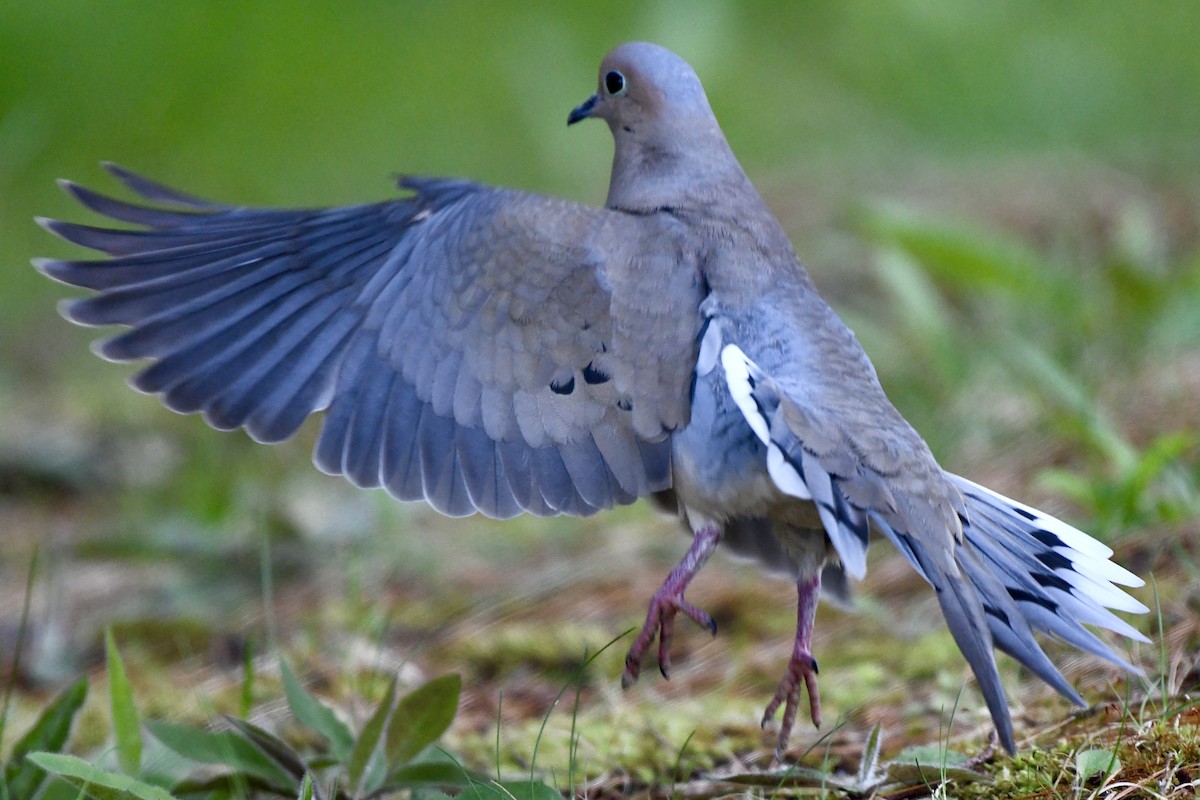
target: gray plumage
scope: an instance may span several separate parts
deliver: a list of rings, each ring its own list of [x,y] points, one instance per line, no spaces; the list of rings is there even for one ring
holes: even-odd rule
[[[110,165],[110,172],[155,207],[117,201],[65,181],[63,185],[82,205],[139,229],[111,229],[42,220],[58,236],[109,255],[100,261],[38,260],[49,277],[97,292],[63,306],[77,324],[129,326],[97,350],[112,361],[151,360],[132,382],[178,412],[199,412],[217,429],[243,428],[259,442],[285,440],[314,411],[326,412],[314,458],[319,469],[453,515],[588,514],[658,492],[695,534],[692,550],[656,595],[625,672],[629,683],[656,634],[664,674],[673,617],[679,611],[707,625],[712,619],[683,601],[683,591],[718,541],[797,582],[801,610],[794,655],[769,711],[784,704],[781,751],[794,720],[801,685],[807,686],[814,722],[820,716],[811,646],[811,614],[823,573],[835,596],[846,596],[845,576],[863,577],[871,531],[890,540],[934,588],[951,631],[974,671],[1005,748],[1015,744],[992,649],[1007,652],[1074,702],[1082,701],[1041,650],[1033,633],[1048,633],[1124,668],[1135,669],[1082,625],[1102,626],[1138,640],[1145,638],[1107,609],[1147,610],[1112,585],[1140,586],[1139,579],[1107,560],[1112,552],[1068,525],[941,470],[925,443],[888,401],[858,341],[817,293],[781,228],[734,158],[693,70],[677,56],[652,44],[632,43],[613,50],[601,66],[599,91],[570,115],[569,123],[595,116],[608,122],[616,143],[606,208],[455,180],[404,178],[402,199],[335,210],[264,210],[215,204],[182,194]]]

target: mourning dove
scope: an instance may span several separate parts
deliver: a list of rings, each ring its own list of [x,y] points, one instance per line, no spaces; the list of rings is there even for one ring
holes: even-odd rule
[[[784,233],[732,154],[694,70],[678,56],[651,43],[629,43],[612,50],[600,66],[598,91],[569,114],[568,125],[593,117],[607,122],[616,143],[605,208],[459,180],[403,178],[404,198],[324,210],[268,210],[216,204],[177,192],[109,164],[108,170],[152,206],[130,204],[63,181],[64,188],[87,208],[139,228],[118,230],[41,219],[51,233],[110,256],[98,261],[37,260],[35,265],[51,278],[97,292],[63,306],[67,319],[80,324],[130,326],[98,346],[99,355],[115,361],[151,360],[131,381],[179,413],[201,412],[216,429],[244,428],[258,442],[286,440],[314,411],[326,411],[314,458],[317,467],[364,487],[384,487],[399,500],[424,500],[446,515],[586,514],[667,491],[693,536],[691,548],[655,595],[627,659],[624,684],[632,683],[657,636],[659,666],[667,674],[674,617],[680,612],[716,632],[710,616],[684,601],[686,586],[720,543],[790,577],[798,588],[798,623],[790,664],[763,718],[764,725],[783,707],[777,753],[786,749],[804,687],[815,724],[821,711],[811,637],[823,570],[863,577],[871,531],[889,540],[934,589],[950,630],[974,672],[1005,749],[1014,751],[1013,731],[992,648],[1009,654],[1075,703],[1083,701],[1045,655],[1032,634],[1045,632],[1128,670],[1137,670],[1082,625],[1100,626],[1144,643],[1145,637],[1108,609],[1142,614],[1148,609],[1113,585],[1142,586],[1142,580],[1109,560],[1111,550],[1066,523],[941,469],[922,438],[891,405],[855,336],[818,294]]]

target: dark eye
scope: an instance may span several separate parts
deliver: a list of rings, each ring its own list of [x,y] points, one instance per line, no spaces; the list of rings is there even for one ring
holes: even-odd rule
[[[608,94],[613,95],[620,95],[626,90],[626,81],[624,76],[620,71],[613,70],[606,73],[604,77],[604,85]]]

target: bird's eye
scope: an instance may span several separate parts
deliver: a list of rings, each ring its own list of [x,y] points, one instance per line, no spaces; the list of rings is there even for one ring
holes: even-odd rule
[[[605,74],[604,79],[604,83],[605,89],[608,94],[613,96],[623,94],[626,88],[626,81],[624,76],[620,71],[612,70]]]

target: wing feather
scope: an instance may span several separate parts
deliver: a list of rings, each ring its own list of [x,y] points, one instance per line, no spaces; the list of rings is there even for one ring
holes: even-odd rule
[[[323,471],[344,475],[359,486],[384,486],[401,500],[425,499],[446,514],[588,514],[670,485],[669,433],[687,419],[690,367],[698,347],[700,285],[695,265],[679,248],[675,220],[593,208],[555,199],[446,179],[407,179],[400,184],[413,194],[394,201],[333,209],[262,210],[209,203],[110,165],[108,170],[149,204],[115,199],[66,181],[62,188],[91,211],[139,227],[133,230],[42,220],[48,231],[111,256],[100,261],[38,260],[35,266],[56,280],[97,291],[64,307],[65,316],[79,324],[130,326],[98,347],[110,360],[152,359],[132,382],[181,413],[201,412],[218,429],[244,428],[261,442],[285,439],[314,411],[328,410],[313,458]],[[643,330],[646,299],[656,293],[673,297],[658,313],[670,319]],[[663,262],[644,270],[647,257]]]

